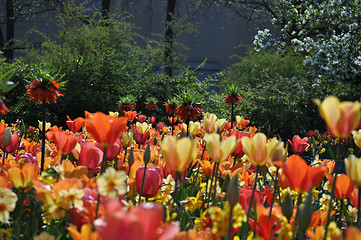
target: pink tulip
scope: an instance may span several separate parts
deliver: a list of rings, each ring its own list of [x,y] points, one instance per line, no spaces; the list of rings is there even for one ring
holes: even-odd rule
[[[291,146],[294,153],[303,153],[310,145],[306,142],[308,142],[308,137],[304,137],[302,140],[298,135],[295,135],[292,140],[293,141],[288,140]]]

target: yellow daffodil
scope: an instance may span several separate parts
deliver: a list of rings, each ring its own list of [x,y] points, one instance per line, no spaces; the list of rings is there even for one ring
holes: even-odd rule
[[[245,137],[241,139],[244,153],[248,156],[251,162],[257,166],[261,166],[271,159],[274,153],[276,144],[278,142],[276,138],[274,138],[267,142],[267,138],[265,134],[261,133],[257,133],[252,139],[250,138],[245,138]]]
[[[318,104],[319,112],[321,116],[324,120],[326,124],[331,136],[337,138],[346,138],[350,135],[351,131],[355,129],[358,124],[360,120],[360,111],[361,105],[358,101],[354,102],[347,101],[345,102],[340,102],[338,98],[334,96],[328,96],[322,103],[319,99],[315,99],[315,103]]]
[[[8,221],[10,217],[10,212],[11,212],[15,209],[16,203],[18,199],[16,194],[9,189],[7,188],[0,188],[0,222],[4,223]]]
[[[111,198],[116,198],[120,195],[126,193],[127,187],[127,182],[126,184],[127,176],[125,172],[126,171],[117,171],[112,167],[108,167],[103,174],[98,177],[96,181],[98,188],[98,190],[101,195],[105,195]]]
[[[237,146],[237,141],[235,136],[231,136],[229,137],[225,140],[221,141],[220,139],[220,135],[215,133],[210,133],[212,134],[206,134],[204,138],[206,142],[207,153],[214,162],[220,163],[226,160],[235,149]]]
[[[177,141],[176,137],[172,136],[166,136],[160,144],[161,149],[164,159],[170,168],[178,172],[180,172],[184,170],[197,154],[197,142],[194,140],[193,142],[189,137],[185,137]]]

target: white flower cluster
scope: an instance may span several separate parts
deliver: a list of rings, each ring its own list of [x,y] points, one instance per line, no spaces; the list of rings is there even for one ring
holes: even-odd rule
[[[258,32],[253,43],[256,51],[263,50],[272,47],[280,48],[285,47],[291,47],[294,51],[301,52],[306,55],[305,66],[310,68],[310,73],[316,78],[321,76],[322,78],[337,81],[348,79],[349,80],[361,77],[361,16],[361,0],[350,0],[346,1],[338,0],[306,0],[302,1],[290,0],[280,0],[278,5],[282,13],[278,17],[271,20],[276,29],[280,29],[280,35],[278,39],[267,29]]]

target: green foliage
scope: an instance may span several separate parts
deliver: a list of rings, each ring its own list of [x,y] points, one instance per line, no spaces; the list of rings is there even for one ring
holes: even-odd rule
[[[324,86],[305,76],[302,66],[303,57],[298,55],[282,55],[267,53],[250,53],[249,55],[240,59],[241,61],[235,65],[225,73],[224,78],[220,81],[221,90],[223,90],[232,83],[238,84],[240,90],[239,94],[243,97],[237,107],[235,113],[250,119],[252,124],[258,127],[260,131],[267,133],[271,136],[280,135],[284,140],[291,139],[294,134],[301,134],[312,129],[323,129],[323,124],[319,117],[316,106],[313,102],[314,97],[323,99],[326,93]]]
[[[163,50],[135,33],[133,25],[121,20],[112,19],[105,21],[101,20],[91,21],[85,24],[81,21],[70,20],[66,18],[62,20],[64,25],[56,41],[46,40],[40,48],[25,52],[25,56],[17,61],[15,78],[21,83],[17,89],[9,94],[14,104],[10,110],[9,121],[13,121],[20,116],[29,124],[37,124],[37,119],[39,119],[38,106],[33,103],[28,103],[29,96],[25,94],[26,81],[30,80],[35,67],[39,65],[47,69],[52,69],[63,76],[61,80],[66,82],[65,88],[59,92],[65,96],[57,99],[56,104],[48,104],[48,114],[47,118],[52,124],[65,125],[66,115],[75,118],[84,114],[84,110],[91,112],[101,111],[106,113],[110,111],[116,111],[119,100],[131,94],[135,97],[137,105],[135,110],[144,114],[150,114],[145,107],[146,99],[150,97],[156,98],[157,105],[162,107],[169,98],[181,92],[185,89],[206,95],[205,84],[199,81],[194,71],[187,69],[178,69],[179,74],[171,78],[161,72]],[[152,115],[163,121],[166,119],[165,108],[160,107],[152,111]],[[138,41],[146,43],[144,48],[139,46]]]

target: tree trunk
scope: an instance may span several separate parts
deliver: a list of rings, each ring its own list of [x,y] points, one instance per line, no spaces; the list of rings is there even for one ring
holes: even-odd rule
[[[11,62],[13,60],[14,50],[14,30],[15,26],[14,9],[14,4],[13,0],[6,0],[6,23],[7,27],[6,32],[6,40],[4,46],[4,58],[5,56],[7,62]]]
[[[165,40],[164,61],[164,68],[165,72],[168,76],[172,77],[173,73],[172,70],[173,56],[174,33],[172,24],[173,25],[175,9],[176,0],[168,0],[167,5],[166,25],[165,28]]]
[[[102,0],[102,15],[103,19],[107,19],[109,18],[110,4],[110,0]]]

